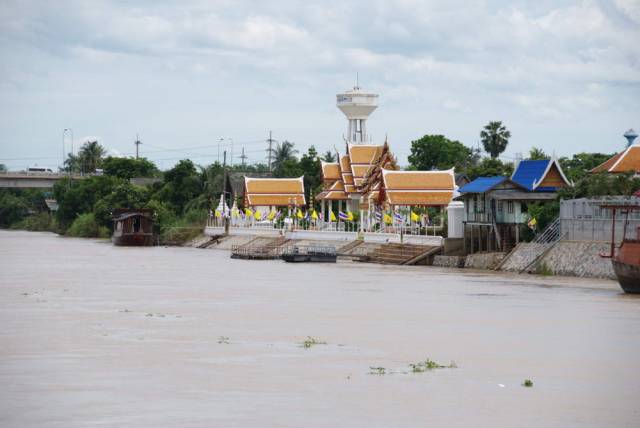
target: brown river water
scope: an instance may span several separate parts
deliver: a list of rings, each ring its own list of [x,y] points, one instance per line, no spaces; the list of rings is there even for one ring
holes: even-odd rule
[[[341,262],[333,265],[231,260],[227,251],[180,248],[121,248],[104,241],[63,238],[52,234],[0,231],[0,427],[164,426],[169,427],[511,427],[640,427],[640,298],[623,294],[614,281],[530,276],[419,267],[400,267]],[[452,360],[458,366],[413,373],[408,365],[429,358],[447,366]],[[301,346],[308,335],[326,344]],[[370,367],[385,367],[385,374],[370,374]],[[531,389],[520,386],[526,378],[534,381]]]

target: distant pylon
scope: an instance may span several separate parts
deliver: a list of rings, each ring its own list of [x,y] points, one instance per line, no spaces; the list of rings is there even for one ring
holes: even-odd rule
[[[142,144],[140,140],[139,139],[138,134],[136,134],[136,140],[134,144],[136,145],[136,160],[139,159],[139,145]]]

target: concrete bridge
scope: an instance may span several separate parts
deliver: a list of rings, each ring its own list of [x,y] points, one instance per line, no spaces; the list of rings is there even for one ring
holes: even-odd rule
[[[70,175],[66,173],[27,172],[22,171],[20,172],[0,172],[0,188],[52,188],[56,182],[65,178],[69,177],[73,180],[85,179],[88,176],[84,176],[75,174]]]

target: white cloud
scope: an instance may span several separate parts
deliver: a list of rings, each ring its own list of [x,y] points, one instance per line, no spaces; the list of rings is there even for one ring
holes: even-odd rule
[[[129,152],[130,136],[142,130],[160,145],[188,145],[186,140],[210,140],[218,135],[237,135],[237,140],[254,139],[272,127],[324,150],[340,140],[344,121],[334,107],[334,92],[352,86],[356,72],[360,72],[362,86],[381,92],[381,104],[369,126],[379,136],[388,132],[405,142],[434,129],[472,143],[485,119],[505,118],[525,145],[527,135],[561,127],[571,133],[568,123],[580,122],[593,148],[599,145],[602,134],[619,135],[617,128],[637,127],[630,112],[640,111],[640,1],[624,0],[535,2],[402,0],[396,1],[246,2],[215,1],[129,3],[117,2],[71,2],[64,5],[35,2],[6,3],[0,11],[0,134],[25,141],[46,141],[62,127],[82,122],[86,133],[101,133],[110,144],[121,145],[121,151]],[[465,123],[459,123],[459,113],[465,113]],[[42,123],[35,129],[32,125],[35,117]],[[10,149],[17,153],[29,144]]]

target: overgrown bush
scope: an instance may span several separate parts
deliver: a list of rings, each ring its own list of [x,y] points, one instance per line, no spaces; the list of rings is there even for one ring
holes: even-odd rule
[[[182,244],[197,237],[204,229],[208,213],[207,210],[190,210],[170,223],[161,225],[161,242],[169,244]]]
[[[47,212],[40,212],[42,213],[33,214],[17,222],[12,224],[10,228],[17,230],[40,231],[56,231],[56,224],[53,220],[51,215]]]
[[[78,216],[67,230],[67,235],[75,237],[90,237],[109,238],[109,232],[108,228],[99,225],[93,213],[86,213]]]

